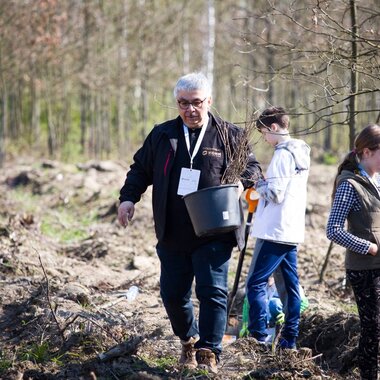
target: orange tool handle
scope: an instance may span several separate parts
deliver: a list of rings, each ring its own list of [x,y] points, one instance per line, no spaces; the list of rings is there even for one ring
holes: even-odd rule
[[[245,198],[248,204],[248,212],[250,213],[254,213],[257,207],[259,199],[259,195],[254,188],[249,188],[246,193]],[[254,198],[255,199],[251,199],[251,195],[252,193],[252,198]]]

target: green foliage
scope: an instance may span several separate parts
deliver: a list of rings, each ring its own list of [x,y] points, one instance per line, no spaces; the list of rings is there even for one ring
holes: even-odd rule
[[[40,343],[34,343],[30,346],[25,348],[21,354],[21,360],[25,361],[28,360],[32,361],[35,363],[44,363],[50,361],[53,357],[49,351],[49,345],[46,341],[39,344]]]
[[[86,238],[88,234],[86,227],[90,225],[94,218],[94,216],[86,213],[82,218],[78,218],[78,215],[66,208],[59,208],[57,213],[46,213],[43,217],[41,224],[41,232],[50,237],[58,239],[61,242],[74,242]]]
[[[13,190],[13,198],[15,202],[22,204],[23,211],[26,213],[33,213],[36,211],[37,203],[37,196],[33,194],[28,191],[25,191],[25,188],[17,188]]]
[[[78,141],[79,141],[79,136],[77,140],[77,137],[75,133],[69,135],[69,138],[67,142],[63,145],[61,153],[61,160],[65,162],[73,163],[82,161],[84,156],[81,150],[82,149]]]
[[[336,165],[338,162],[338,157],[332,153],[328,152],[327,152],[322,155],[322,163],[328,165]]]
[[[52,358],[51,359],[52,362],[59,366],[63,366],[64,364],[64,362],[60,359],[64,356],[62,355],[58,355],[60,356],[56,356]]]
[[[172,368],[176,365],[177,365],[178,360],[174,357],[172,356],[168,356],[166,357],[150,358],[144,357],[144,359],[147,363],[150,366],[155,367],[161,370],[168,370]]]
[[[88,237],[87,227],[90,226],[96,217],[96,210],[84,212],[77,200],[73,197],[70,204],[53,208],[45,208],[41,217],[40,228],[41,232],[46,235],[62,242],[74,242]],[[22,204],[23,211],[27,213],[36,214],[41,213],[38,207],[39,196],[31,193],[24,188],[18,188],[14,190],[13,198],[17,204],[18,203]]]
[[[7,358],[7,357],[3,351],[0,351],[0,375],[1,375],[7,370],[12,367],[13,361]]]
[[[59,355],[50,351],[49,342],[45,341],[41,343],[34,343],[29,346],[24,348],[21,353],[20,359],[24,361],[28,360],[37,363],[42,363],[52,362],[59,366],[64,365],[62,360],[63,355]]]
[[[213,377],[213,375],[210,375],[209,371],[205,369],[197,369],[193,374],[194,376],[203,378],[204,379],[212,379]]]
[[[350,314],[354,314],[358,315],[358,311],[357,304],[354,302],[341,302],[337,301],[337,303],[339,303],[340,308],[346,312],[346,313]]]

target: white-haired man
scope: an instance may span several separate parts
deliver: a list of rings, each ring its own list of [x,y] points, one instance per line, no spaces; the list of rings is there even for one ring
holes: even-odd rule
[[[223,121],[209,112],[212,103],[211,90],[208,80],[202,73],[191,73],[179,78],[174,89],[179,116],[175,119],[156,125],[147,137],[142,147],[137,151],[123,186],[120,191],[118,217],[122,226],[126,227],[134,214],[136,204],[149,185],[153,185],[153,211],[157,241],[157,253],[161,263],[160,286],[160,293],[174,332],[180,338],[182,345],[181,364],[188,369],[201,368],[216,373],[227,316],[227,280],[229,259],[233,248],[238,242],[241,246],[241,234],[231,232],[203,237],[196,236],[183,199],[181,184],[195,174],[190,180],[196,183],[194,190],[220,185],[227,163],[227,156],[225,142],[220,131],[224,128],[232,142],[243,131],[231,123]],[[251,152],[241,182],[245,188],[254,186],[253,180],[261,176],[261,168]],[[195,289],[199,304],[199,319],[195,318],[191,296],[194,277],[196,281]]]

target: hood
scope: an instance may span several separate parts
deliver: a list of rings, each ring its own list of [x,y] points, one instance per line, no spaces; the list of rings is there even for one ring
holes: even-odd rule
[[[310,149],[309,145],[302,140],[296,139],[291,139],[284,142],[279,143],[275,148],[275,150],[281,149],[285,149],[289,151],[292,155],[295,161],[297,171],[298,170],[309,170],[310,166]]]

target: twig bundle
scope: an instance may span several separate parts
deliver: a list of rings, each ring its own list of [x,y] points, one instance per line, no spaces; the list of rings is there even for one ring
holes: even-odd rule
[[[251,120],[252,121],[246,121],[245,126],[240,134],[232,141],[228,134],[228,128],[223,124],[220,132],[223,141],[226,147],[227,167],[222,177],[221,184],[237,184],[241,179],[246,167],[251,150],[250,149],[250,141],[251,135],[255,127],[255,122]],[[252,182],[258,179],[256,178],[251,178]]]

